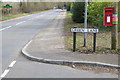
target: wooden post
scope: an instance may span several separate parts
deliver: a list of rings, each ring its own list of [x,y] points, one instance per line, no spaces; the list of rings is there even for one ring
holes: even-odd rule
[[[118,24],[117,26],[116,24],[112,26],[111,39],[111,49],[115,50],[118,49]],[[118,7],[117,2],[115,2],[114,13],[117,13],[118,12],[117,7],[117,5]]]
[[[118,3],[118,49],[120,49],[120,0]]]

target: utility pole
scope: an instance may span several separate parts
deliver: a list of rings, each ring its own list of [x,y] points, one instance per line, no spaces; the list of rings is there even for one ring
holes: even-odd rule
[[[114,24],[112,27],[111,38],[111,49],[115,50],[118,49],[118,24]],[[119,2],[115,2],[114,13],[118,13],[118,7],[117,9],[118,5],[117,3]]]
[[[87,16],[88,4],[88,0],[85,0],[85,9],[84,22],[84,28],[87,28]],[[84,47],[86,47],[86,41],[87,33],[84,33]]]
[[[118,3],[118,49],[120,49],[120,0]]]

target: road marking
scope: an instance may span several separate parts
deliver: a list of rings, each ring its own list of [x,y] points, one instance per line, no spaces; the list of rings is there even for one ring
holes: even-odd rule
[[[25,22],[27,21],[23,21],[21,22]]]
[[[33,18],[32,18],[28,20],[33,20]]]
[[[16,24],[17,25],[21,24],[27,21],[23,21]]]
[[[13,26],[10,26],[0,29],[0,31],[2,31],[6,29],[11,28]],[[21,24],[27,21],[23,21],[16,24],[17,25]]]
[[[37,18],[41,17],[39,16],[35,17]]]
[[[6,29],[11,28],[13,26],[10,26],[0,29],[0,31],[2,31]]]
[[[1,78],[5,77],[8,73],[10,70],[8,69],[6,69],[1,76]]]
[[[30,18],[32,19],[27,19],[29,20],[33,20],[35,18]]]
[[[21,22],[20,22],[15,25],[17,25],[21,24]]]
[[[6,69],[0,77],[3,78],[7,75],[10,70],[10,68],[11,68],[15,65],[16,61],[11,61],[13,62],[9,65],[8,69]]]
[[[38,18],[44,15],[39,15],[41,16],[37,16],[34,18]]]
[[[16,62],[17,61],[13,61],[9,66],[9,68],[12,68]]]

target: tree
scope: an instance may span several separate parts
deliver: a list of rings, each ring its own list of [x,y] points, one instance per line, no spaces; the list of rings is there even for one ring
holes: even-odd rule
[[[67,11],[70,11],[71,5],[71,3],[69,1],[66,6]]]
[[[73,8],[72,6],[73,13],[72,20],[75,22],[80,23],[84,23],[84,15],[85,7],[85,3],[83,2],[76,2],[74,3],[73,4]]]

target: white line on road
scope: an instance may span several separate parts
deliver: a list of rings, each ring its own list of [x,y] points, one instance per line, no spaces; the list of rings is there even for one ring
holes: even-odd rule
[[[30,20],[32,19],[27,19]]]
[[[6,69],[0,77],[2,78],[6,76],[10,70],[8,69]]]
[[[2,31],[6,29],[11,28],[13,26],[10,26],[0,29],[0,31]]]
[[[17,25],[21,24],[27,21],[23,21],[16,24]]]
[[[37,18],[44,16],[42,15],[38,16],[34,17]]]
[[[12,68],[16,62],[17,61],[11,61],[13,62],[9,65],[8,69],[6,69],[0,77],[3,78],[7,75],[10,70],[10,68]]]
[[[33,20],[35,18],[29,18],[31,19],[27,19],[29,20]]]
[[[0,31],[2,31],[6,29],[11,28],[13,26],[10,26],[0,29]],[[23,21],[16,24],[17,25],[21,24],[27,21]]]
[[[10,68],[13,67],[16,62],[17,61],[13,61],[9,66]]]
[[[27,21],[22,21],[25,22]]]

